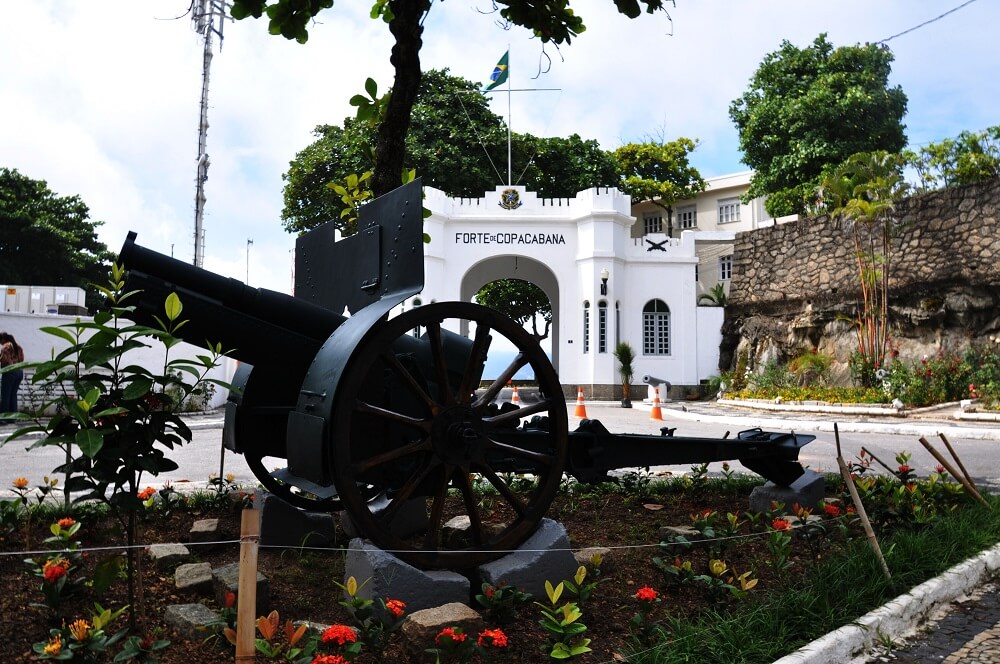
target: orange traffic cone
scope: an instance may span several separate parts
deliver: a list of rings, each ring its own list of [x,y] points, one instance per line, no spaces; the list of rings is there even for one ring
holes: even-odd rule
[[[518,391],[517,385],[513,386],[513,391],[510,403],[518,407],[520,402],[519,400]]]
[[[578,394],[577,401],[574,413],[575,417],[584,419],[589,418],[585,409],[583,387],[578,387]]]
[[[654,399],[650,415],[650,420],[655,420],[662,421],[663,419],[659,397],[659,388],[655,388]]]

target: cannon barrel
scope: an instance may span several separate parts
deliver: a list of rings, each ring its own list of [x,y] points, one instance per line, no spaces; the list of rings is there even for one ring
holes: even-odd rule
[[[135,244],[136,233],[130,231],[119,255],[119,261],[128,271],[125,291],[140,290],[135,303],[134,322],[155,325],[155,316],[163,317],[163,301],[172,291],[177,293],[183,305],[185,324],[176,335],[192,344],[204,347],[217,343],[233,358],[256,366],[280,359],[283,366],[306,370],[320,347],[345,318],[327,309],[276,291],[250,287],[235,279],[221,276]]]
[[[647,374],[642,376],[642,382],[652,387],[657,387],[661,385],[666,384],[668,390],[670,386],[669,381]]]

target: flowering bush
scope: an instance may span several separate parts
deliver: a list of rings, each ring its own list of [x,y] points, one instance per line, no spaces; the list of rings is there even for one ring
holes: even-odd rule
[[[662,638],[663,632],[662,627],[650,616],[661,601],[659,594],[656,590],[648,586],[643,586],[637,590],[634,596],[638,603],[638,611],[631,619],[629,624],[633,637],[641,647],[651,646],[657,639]]]
[[[39,660],[66,660],[95,661],[98,656],[124,637],[127,631],[124,629],[110,636],[105,631],[105,627],[119,617],[124,610],[113,611],[104,608],[99,604],[95,604],[96,613],[92,616],[90,621],[78,619],[68,624],[64,621],[62,627],[50,629],[48,640],[33,644],[33,649]]]
[[[507,647],[508,639],[505,633],[499,629],[487,629],[481,632],[475,640],[470,639],[461,627],[454,626],[442,629],[435,638],[435,647],[426,651],[435,655],[437,664],[453,662],[465,663],[471,661],[474,656],[478,654],[485,658],[491,649],[499,649]]]

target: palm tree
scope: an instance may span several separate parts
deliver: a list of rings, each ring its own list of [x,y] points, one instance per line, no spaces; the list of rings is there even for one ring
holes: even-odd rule
[[[699,306],[704,301],[708,301],[710,306],[725,306],[727,302],[727,297],[724,286],[720,281],[707,292],[700,295],[698,302]]]
[[[631,408],[630,392],[634,371],[633,364],[635,357],[634,351],[629,343],[624,341],[616,344],[614,351],[614,355],[619,364],[618,370],[622,383],[623,396],[622,403],[622,408]]]

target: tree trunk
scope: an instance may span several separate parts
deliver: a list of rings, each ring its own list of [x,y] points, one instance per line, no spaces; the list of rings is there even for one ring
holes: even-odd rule
[[[376,163],[372,180],[373,193],[377,196],[385,194],[401,185],[401,177],[406,155],[405,139],[408,132],[411,111],[416,98],[421,78],[419,53],[422,43],[422,29],[421,20],[431,6],[426,0],[394,0],[389,4],[395,17],[389,24],[389,28],[395,39],[390,61],[395,71],[394,83],[384,119],[379,128],[376,144]]]

